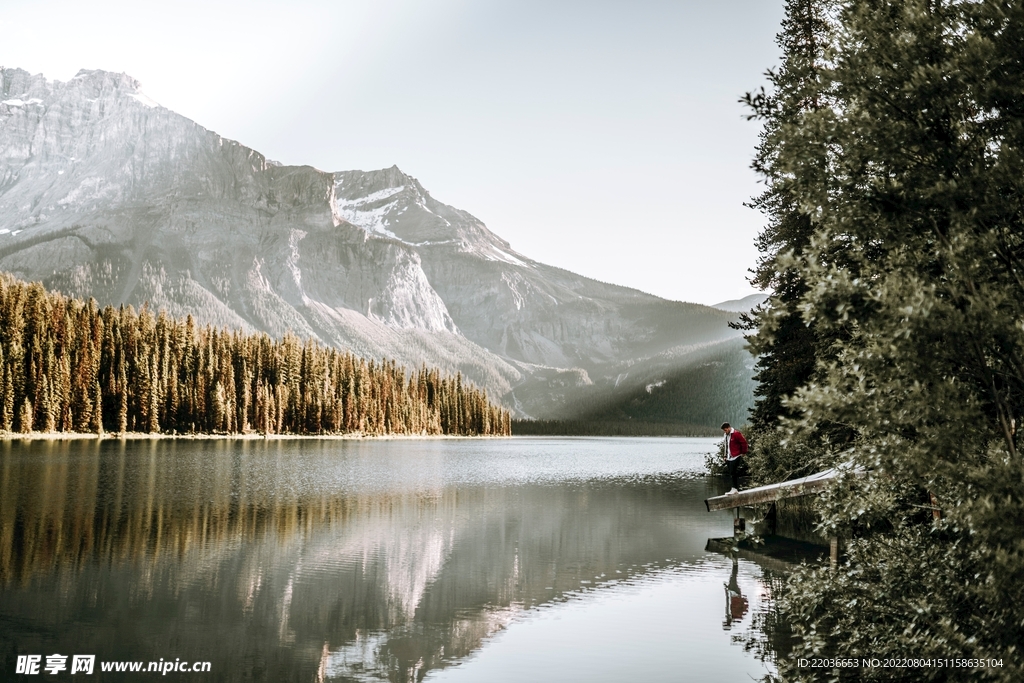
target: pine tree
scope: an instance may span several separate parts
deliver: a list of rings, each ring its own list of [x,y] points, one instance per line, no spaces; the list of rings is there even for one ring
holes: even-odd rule
[[[51,388],[52,384],[48,376],[43,374],[40,384],[41,385],[39,411],[40,431],[47,433],[51,433],[56,431],[56,422],[55,407]]]
[[[83,303],[0,274],[0,317],[7,326],[0,329],[0,428],[26,430],[102,432],[105,425],[116,426],[120,434],[136,430],[243,433],[256,425],[261,431],[309,434],[362,430],[365,434],[463,432],[484,434],[500,410],[488,405],[485,394],[455,378],[442,380],[437,370],[422,369],[409,375],[394,360],[368,361],[288,335],[280,343],[263,336],[196,327],[191,317],[179,322],[162,312],[154,317],[145,305],[137,314],[130,306],[97,310],[94,302]],[[439,424],[443,404],[445,425]]]
[[[99,435],[103,435],[102,404],[103,406],[101,387],[98,379],[93,386],[93,401],[96,408],[91,411],[89,427],[91,431]]]
[[[813,653],[868,654],[880,646],[928,659],[955,647],[962,657],[1000,657],[1004,666],[974,673],[1006,682],[1024,679],[1024,663],[1015,655],[1024,639],[1024,550],[1018,528],[1024,516],[1024,468],[1018,427],[1024,418],[1024,211],[1024,62],[1024,4],[998,1],[863,0],[841,4],[831,15],[836,23],[825,51],[828,58],[807,92],[829,102],[794,126],[783,125],[771,168],[811,220],[812,234],[801,258],[783,261],[804,284],[798,301],[804,320],[831,344],[811,383],[796,392],[789,406],[790,445],[821,452],[821,422],[843,425],[850,433],[836,459],[862,467],[864,475],[834,488],[820,505],[822,531],[848,538],[847,559],[836,570],[805,568],[791,578],[781,615],[797,635],[793,653],[779,664],[782,677],[808,681],[831,673],[800,671],[794,662]],[[941,518],[932,517],[933,500],[938,500]]]
[[[128,391],[126,369],[123,360],[119,364],[118,391],[118,404],[117,431],[123,435],[128,431]],[[119,357],[123,355],[118,353]]]
[[[147,431],[150,433],[156,433],[160,431],[158,419],[160,403],[159,396],[159,389],[160,385],[158,373],[158,369],[159,365],[155,356],[150,356],[150,364],[148,389],[147,419]]]
[[[34,412],[32,404],[29,398],[25,397],[22,404],[18,422],[20,433],[28,433],[32,431],[33,427],[33,416]]]
[[[5,364],[3,367],[2,405],[0,405],[0,430],[8,432],[13,431],[14,419],[15,396],[13,386],[11,369]]]
[[[764,125],[753,167],[766,181],[767,189],[750,204],[767,216],[768,224],[756,241],[761,255],[751,283],[760,288],[772,290],[767,300],[751,316],[743,316],[739,328],[747,330],[752,352],[757,356],[757,399],[750,418],[752,426],[759,431],[774,430],[780,417],[793,416],[783,402],[812,379],[817,358],[828,352],[819,341],[817,327],[804,321],[799,306],[808,288],[799,263],[806,258],[814,230],[814,209],[801,201],[800,186],[820,180],[826,169],[823,147],[799,134],[806,122],[818,117],[831,98],[820,82],[821,67],[830,38],[830,27],[825,19],[831,3],[818,0],[787,0],[786,17],[776,41],[784,53],[781,66],[768,74],[771,91],[744,96],[752,117],[762,119]]]

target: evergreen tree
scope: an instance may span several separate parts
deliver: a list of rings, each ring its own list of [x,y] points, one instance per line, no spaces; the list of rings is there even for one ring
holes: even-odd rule
[[[750,350],[758,357],[755,394],[757,398],[750,420],[755,430],[765,432],[776,429],[780,417],[792,416],[784,401],[812,378],[816,359],[826,353],[818,339],[817,327],[804,321],[799,306],[808,287],[800,264],[806,258],[814,228],[815,208],[801,202],[801,185],[820,181],[826,172],[825,149],[818,141],[801,136],[804,125],[822,115],[822,108],[831,103],[831,94],[821,87],[820,76],[831,29],[825,19],[830,3],[819,0],[787,0],[786,17],[776,41],[784,53],[780,68],[767,74],[771,90],[744,96],[751,115],[765,122],[753,166],[766,182],[766,190],[750,204],[765,214],[769,222],[756,241],[761,254],[751,283],[760,288],[773,290],[766,301],[751,314],[742,316],[739,327],[749,331]]]
[[[407,381],[405,371],[393,361],[368,361],[288,335],[278,343],[266,336],[197,327],[191,317],[181,322],[161,312],[154,317],[145,305],[137,314],[131,307],[96,309],[95,302],[82,302],[0,275],[0,317],[7,326],[0,328],[1,427],[5,429],[103,432],[105,422],[122,434],[131,430],[243,433],[255,426],[265,433],[315,434],[360,431],[368,434],[438,432],[440,406],[413,373]],[[488,433],[482,414],[504,415],[505,411],[488,405],[485,394],[455,379],[452,401],[474,416],[450,421],[458,433]],[[436,369],[427,383],[439,381]]]
[[[31,433],[33,426],[33,407],[29,398],[25,397],[23,400],[18,422],[19,427],[18,431],[21,433]]]
[[[0,430],[7,432],[13,430],[14,418],[15,397],[12,380],[12,371],[8,366],[4,365],[3,370],[3,383],[2,406],[0,406]]]
[[[117,431],[121,434],[127,433],[128,428],[128,392],[126,371],[123,359],[118,366],[118,387],[117,396],[118,400]],[[119,358],[123,356],[123,352],[118,354]]]
[[[1018,445],[1018,427],[1024,417],[1024,178],[1024,5],[996,0],[850,0],[827,12],[836,22],[822,53],[827,57],[808,86],[808,101],[828,102],[793,126],[779,121],[779,143],[766,168],[810,221],[811,233],[801,256],[780,260],[802,283],[796,307],[815,332],[814,344],[830,339],[810,382],[795,392],[787,424],[792,444],[820,453],[822,422],[844,426],[850,439],[836,444],[838,460],[864,467],[865,475],[836,487],[821,502],[823,531],[849,538],[848,559],[836,570],[806,568],[792,577],[781,607],[796,636],[795,652],[780,663],[784,678],[796,680],[829,679],[833,672],[798,668],[794,662],[805,656],[877,657],[912,653],[916,657],[1000,658],[1001,666],[972,672],[989,680],[1015,681],[1024,678],[1024,663],[1015,655],[1024,639],[1024,549],[1018,529],[1024,514],[1024,465]],[[860,671],[862,678],[889,677],[892,671]]]
[[[94,404],[97,408],[90,413],[89,430],[99,435],[103,435],[102,408],[102,398],[101,387],[98,380],[93,383]]]

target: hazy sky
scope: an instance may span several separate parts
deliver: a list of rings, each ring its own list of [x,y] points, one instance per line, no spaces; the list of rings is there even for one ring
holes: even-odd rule
[[[397,166],[420,181],[440,201],[470,211],[524,255],[604,281],[630,286],[672,299],[711,303],[752,293],[746,278],[758,255],[753,245],[763,217],[742,205],[760,188],[749,165],[760,126],[746,120],[738,97],[764,83],[763,72],[779,60],[774,38],[782,17],[782,0],[571,1],[485,0],[224,2],[185,0],[176,2],[4,0],[0,21],[0,64],[67,81],[82,67],[131,73],[151,98],[213,130],[287,164],[308,164],[329,171]]]

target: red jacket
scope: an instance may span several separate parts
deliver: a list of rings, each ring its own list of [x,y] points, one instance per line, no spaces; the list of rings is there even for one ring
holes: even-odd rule
[[[741,432],[733,428],[729,435],[729,452],[726,459],[732,459],[746,454],[749,450],[747,442]]]

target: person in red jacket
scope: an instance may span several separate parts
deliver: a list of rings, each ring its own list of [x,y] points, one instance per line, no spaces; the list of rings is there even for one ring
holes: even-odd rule
[[[726,462],[732,483],[732,488],[727,494],[733,494],[738,492],[738,470],[740,463],[740,458],[748,452],[748,444],[741,432],[731,427],[730,423],[724,422],[721,427],[725,435],[725,454]]]

